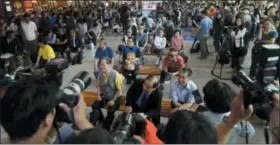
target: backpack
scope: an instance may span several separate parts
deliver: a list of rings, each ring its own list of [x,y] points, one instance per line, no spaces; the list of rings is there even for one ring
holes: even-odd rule
[[[193,53],[198,53],[200,50],[200,45],[199,41],[197,41],[194,46],[193,49],[192,47],[190,52]]]

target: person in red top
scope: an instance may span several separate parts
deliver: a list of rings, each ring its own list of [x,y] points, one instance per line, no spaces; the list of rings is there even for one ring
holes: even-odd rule
[[[160,89],[164,90],[163,83],[166,81],[164,80],[169,80],[174,76],[178,74],[178,72],[180,69],[185,67],[185,62],[183,58],[179,55],[179,51],[177,49],[171,48],[173,49],[170,49],[169,55],[165,58],[163,62],[162,71],[160,75]]]
[[[146,144],[164,144],[158,137],[156,133],[157,133],[157,129],[153,123],[147,119],[145,119],[146,123],[146,128],[145,135],[142,137]]]
[[[179,51],[180,55],[184,60],[186,63],[188,58],[187,56],[184,52],[184,40],[182,36],[181,35],[181,31],[179,30],[175,30],[174,34],[171,40],[171,48],[176,50]]]

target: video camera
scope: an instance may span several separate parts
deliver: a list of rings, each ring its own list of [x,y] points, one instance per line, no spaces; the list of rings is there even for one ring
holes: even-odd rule
[[[253,106],[256,116],[263,120],[269,120],[271,109],[272,111],[272,95],[277,92],[279,92],[278,88],[272,84],[261,85],[260,83],[252,81],[245,73],[241,71],[232,75],[232,82],[238,86],[242,87],[244,89],[243,93],[244,99],[244,107],[247,109],[250,104],[253,105]]]
[[[273,81],[277,79],[279,79],[279,64],[280,52],[280,48],[278,45],[274,44],[269,44],[265,45],[262,45],[260,49],[260,56],[257,69],[257,74],[256,81],[252,81],[244,72],[238,72],[232,75],[232,82],[238,86],[241,86],[244,90],[244,105],[246,109],[250,104],[252,104],[255,111],[256,116],[264,120],[269,121],[270,113],[272,109],[272,97],[274,93],[279,92],[279,88],[273,85]]]
[[[135,134],[133,134],[137,125],[137,124],[135,121],[135,116],[136,118],[138,114],[131,113],[127,113],[125,112],[121,114],[120,115],[117,120],[115,124],[114,125],[112,132],[111,130],[111,135],[113,138],[116,144],[140,144],[140,142],[134,139],[133,136]]]

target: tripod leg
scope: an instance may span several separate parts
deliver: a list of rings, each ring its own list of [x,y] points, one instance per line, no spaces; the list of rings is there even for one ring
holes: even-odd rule
[[[220,72],[220,77],[222,77],[222,75],[223,65],[221,65]]]

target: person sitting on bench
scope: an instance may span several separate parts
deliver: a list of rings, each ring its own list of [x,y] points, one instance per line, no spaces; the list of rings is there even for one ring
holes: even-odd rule
[[[45,67],[46,63],[50,61],[56,57],[53,49],[50,45],[47,44],[47,37],[42,35],[40,35],[38,39],[39,45],[39,51],[37,59],[35,66],[36,67],[40,69],[41,68]]]
[[[131,84],[131,81],[135,81],[137,73],[136,75],[136,73],[139,68],[140,64],[139,63],[139,59],[137,59],[134,52],[129,52],[127,55],[124,66],[122,69],[122,72],[125,78],[126,78],[127,84]]]
[[[163,53],[164,55],[164,50],[166,46],[166,37],[165,39],[163,29],[161,29],[158,34],[155,38],[154,42],[155,50],[156,53],[158,58],[156,64],[158,67],[162,59]]]
[[[97,66],[98,60],[99,60],[104,57],[107,57],[111,59],[113,65],[114,63],[114,59],[115,55],[113,49],[107,46],[104,38],[101,38],[99,41],[99,47],[96,49],[94,61],[93,66],[94,64],[93,69],[94,75],[97,77],[99,69]]]
[[[182,69],[179,72],[178,80],[174,81],[170,86],[170,92],[171,106],[172,109],[179,108],[183,105],[196,103],[197,98],[199,98],[201,101],[201,97],[198,89],[196,85],[193,81],[189,80],[189,78],[192,74],[192,70],[186,67]]]
[[[70,32],[70,37],[68,39],[68,48],[66,50],[67,58],[70,63],[71,61],[73,65],[77,63],[81,64],[82,63],[83,44],[82,38],[78,35],[77,36],[77,31],[76,33],[75,29],[72,29]],[[74,53],[75,55],[73,59],[71,57],[71,53]]]
[[[142,53],[139,48],[140,47],[138,47],[135,45],[134,44],[133,38],[131,37],[129,37],[127,41],[127,46],[123,47],[123,54],[122,52],[123,56],[122,54],[123,63],[122,63],[123,65],[125,61],[124,61],[126,58],[128,53],[130,52],[134,52],[136,56],[136,58],[140,59],[142,57]]]
[[[171,80],[172,78],[172,76],[174,76],[178,75],[180,69],[184,68],[185,66],[184,60],[179,54],[178,56],[179,52],[175,49],[171,49],[169,52],[168,56],[164,59],[163,64],[162,71],[160,75],[160,89],[162,90],[164,89],[163,84],[166,80]]]
[[[144,29],[145,29],[144,25],[140,25],[139,30],[139,32],[136,37],[136,44],[140,49],[142,53],[145,47],[146,49],[146,47],[148,40],[148,34],[146,33],[144,33]]]
[[[128,29],[127,32],[128,33],[124,35],[122,39],[122,45],[121,43],[118,47],[117,53],[122,54],[122,51],[123,47],[127,46],[128,44],[128,38],[131,37],[132,37],[133,41],[135,42],[136,39],[135,38],[132,34],[132,30],[130,29]]]
[[[111,59],[106,57],[100,59],[99,64],[101,71],[98,72],[97,83],[97,93],[98,99],[92,105],[92,111],[90,120],[93,125],[97,125],[97,121],[104,122],[103,127],[108,130],[110,130],[110,127],[113,121],[115,113],[115,111],[119,109],[121,101],[120,97],[124,87],[123,84],[123,78],[121,74],[120,74],[115,70],[111,67],[112,63]],[[101,111],[102,106],[109,110],[106,118],[105,121]]]
[[[154,124],[157,127],[160,123],[160,116],[162,97],[162,91],[158,89],[159,83],[157,77],[153,75],[150,75],[143,80],[138,80],[133,83],[129,89],[126,96],[126,105],[125,103],[126,108],[125,112],[145,113],[143,114],[147,115],[147,119],[151,120]]]
[[[176,30],[174,33],[174,34],[171,40],[171,48],[175,49],[180,52],[180,54],[183,58],[185,61],[186,62],[187,62],[187,58],[188,58],[186,54],[184,52],[184,40],[182,36],[181,37],[181,33],[180,30]]]

